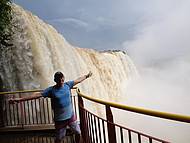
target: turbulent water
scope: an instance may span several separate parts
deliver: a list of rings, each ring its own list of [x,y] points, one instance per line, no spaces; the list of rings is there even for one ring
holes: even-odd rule
[[[1,68],[0,72],[1,90],[5,90],[5,89],[9,91],[13,90],[34,89],[42,89],[53,84],[53,74],[57,71],[62,71],[65,75],[67,80],[75,79],[89,71],[93,71],[93,77],[87,80],[78,86],[86,93],[98,97],[106,99],[116,99],[115,97],[121,94],[122,88],[123,87],[122,83],[127,80],[131,79],[136,73],[135,67],[130,59],[126,53],[122,51],[107,51],[101,52],[90,49],[79,48],[73,46],[66,41],[63,36],[58,33],[51,25],[47,24],[38,18],[38,17],[16,5],[13,6],[14,16],[14,31],[13,40],[14,46],[6,49],[1,52]]]

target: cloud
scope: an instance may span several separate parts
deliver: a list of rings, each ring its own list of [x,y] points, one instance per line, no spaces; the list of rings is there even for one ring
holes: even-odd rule
[[[71,0],[67,1],[63,0],[54,0],[53,2],[50,0],[42,0],[37,3],[34,1],[19,0],[15,0],[15,2],[21,5],[44,20],[52,24],[58,29],[60,33],[65,33],[64,36],[66,38],[72,39],[77,46],[93,48],[105,50],[106,49],[111,49],[115,48],[118,49],[122,49],[121,45],[125,40],[128,41],[135,38],[136,35],[143,26],[148,23],[152,23],[152,20],[159,21],[162,15],[166,15],[168,11],[170,11],[179,6],[183,4],[185,0],[182,2],[178,0],[169,0],[165,1],[161,0],[146,0],[142,1],[136,0],[121,0],[117,1],[111,0],[95,0],[97,1]],[[67,25],[66,27],[68,32],[66,34],[64,27],[62,27],[57,23],[53,23],[50,21],[55,19],[71,19],[63,23]],[[81,28],[87,28],[87,30],[78,30],[71,36],[69,31],[73,32],[73,27],[74,29],[78,26]],[[90,35],[85,38],[81,38],[81,34],[82,35]],[[67,23],[71,23],[70,28]],[[41,7],[46,7],[46,9],[42,9]],[[75,35],[79,35],[77,39]],[[109,34],[105,34],[106,31]],[[100,43],[96,41],[102,41]]]
[[[68,24],[69,25],[70,24],[78,28],[82,28],[86,29],[90,26],[89,25],[88,23],[83,21],[79,19],[73,18],[60,18],[58,19],[53,19],[48,21],[51,23],[64,24]]]

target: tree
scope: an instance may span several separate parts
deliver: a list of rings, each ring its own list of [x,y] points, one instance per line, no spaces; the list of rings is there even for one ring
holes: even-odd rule
[[[4,49],[8,49],[8,47],[12,46],[11,42],[10,42],[13,31],[12,33],[12,23],[11,25],[12,19],[12,15],[11,0],[0,0],[0,53],[1,51],[0,56],[1,56],[0,59],[0,91],[3,91],[3,82],[1,78],[2,58],[1,59]],[[4,115],[3,106],[4,96],[1,96],[0,99],[0,126],[4,126],[4,120],[3,120],[5,116]]]
[[[11,42],[9,42],[11,38],[12,32],[11,28],[12,16],[12,10],[11,5],[12,1],[10,0],[0,0],[0,48],[4,48],[5,47],[13,45],[9,43]]]

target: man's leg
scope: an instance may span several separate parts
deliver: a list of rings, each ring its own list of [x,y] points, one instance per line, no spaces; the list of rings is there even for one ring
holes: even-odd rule
[[[69,124],[70,128],[74,131],[76,138],[75,137],[76,143],[82,143],[82,139],[81,134],[80,126],[77,121],[75,121]]]
[[[66,127],[60,129],[56,129],[56,136],[55,143],[61,143],[62,139],[65,137],[66,133]]]

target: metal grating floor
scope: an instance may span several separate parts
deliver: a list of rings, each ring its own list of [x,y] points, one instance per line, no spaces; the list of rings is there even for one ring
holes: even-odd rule
[[[0,142],[3,143],[54,143],[54,138],[55,138],[53,133],[41,133],[35,131],[32,133],[6,133],[0,134]],[[75,143],[75,139],[74,134],[73,135],[69,135],[64,138],[62,142],[63,143]]]

